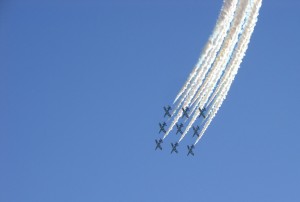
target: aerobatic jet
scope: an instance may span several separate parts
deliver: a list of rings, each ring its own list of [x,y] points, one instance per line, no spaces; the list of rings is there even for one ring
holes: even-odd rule
[[[175,152],[178,153],[178,151],[176,147],[179,145],[177,141],[175,144],[171,143],[172,148],[171,153]]]
[[[199,119],[202,115],[204,119],[205,117],[206,119],[206,115],[204,113],[206,110],[206,108],[201,109],[199,106],[199,110],[200,112]]]
[[[189,109],[188,107],[184,108],[182,106],[183,115],[182,113],[182,118],[187,117],[185,118],[189,118],[189,117],[188,113]]]
[[[180,133],[183,134],[182,129],[183,125],[184,126],[181,122],[180,126],[179,124],[176,124],[177,130],[176,134]]]
[[[187,157],[189,154],[190,154],[194,156],[193,148],[194,149],[195,148],[194,145],[188,146],[190,145],[187,145],[188,151]]]
[[[164,117],[168,116],[171,117],[170,111],[173,109],[168,105],[168,107],[164,106],[164,110],[165,112]]]
[[[161,143],[162,145],[163,141],[162,139],[156,140],[158,139],[155,139],[156,145],[155,151],[156,150],[159,148],[161,150],[162,150]]]
[[[199,128],[198,124],[197,127],[194,127],[193,125],[193,132],[194,130],[193,138],[195,135],[199,137],[199,132],[198,134]]]
[[[164,133],[166,133],[166,131],[164,127],[168,125],[164,122],[163,123],[159,123],[160,128],[159,133],[162,131]]]

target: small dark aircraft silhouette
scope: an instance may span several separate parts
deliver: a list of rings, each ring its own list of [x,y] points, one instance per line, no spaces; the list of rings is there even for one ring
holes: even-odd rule
[[[160,128],[159,133],[162,133],[160,132],[166,133],[166,131],[164,127],[168,125],[164,122],[163,123],[159,123]]]
[[[179,125],[180,124],[176,124],[177,130],[176,134],[180,133],[183,134],[182,129],[184,125],[182,123]]]
[[[187,117],[185,118],[189,118],[189,117],[188,113],[189,109],[188,107],[184,108],[182,106],[182,109],[183,113],[182,118]]]
[[[165,112],[164,117],[168,116],[171,117],[170,111],[173,109],[168,105],[166,108],[166,106],[164,107],[163,108]]]
[[[177,141],[175,144],[171,143],[172,148],[171,153],[175,152],[178,153],[178,151],[176,147],[179,145]]]
[[[188,151],[187,157],[189,154],[190,154],[194,156],[193,148],[194,149],[195,148],[194,145],[188,146],[190,145],[187,145]]]
[[[199,132],[198,134],[199,128],[198,124],[197,127],[194,127],[193,125],[193,132],[194,130],[193,138],[195,135],[199,137]]]
[[[161,143],[162,145],[163,141],[162,139],[156,140],[158,139],[155,139],[156,145],[155,151],[156,150],[159,148],[161,150],[162,150]]]

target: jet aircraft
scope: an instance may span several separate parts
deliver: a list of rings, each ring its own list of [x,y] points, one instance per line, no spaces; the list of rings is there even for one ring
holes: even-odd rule
[[[199,119],[202,115],[204,119],[205,117],[206,119],[206,115],[204,113],[206,110],[206,108],[201,109],[199,106],[199,110],[200,112]]]
[[[163,141],[162,139],[156,140],[158,139],[155,139],[156,145],[155,151],[156,150],[159,148],[161,150],[162,150],[161,143],[162,145]]]
[[[194,130],[193,138],[195,135],[199,137],[199,132],[198,134],[199,128],[198,124],[197,127],[194,127],[193,125],[193,132]]]
[[[194,156],[193,148],[194,149],[195,148],[194,145],[188,146],[190,145],[187,145],[188,151],[187,157],[189,154],[190,154]]]
[[[179,145],[177,141],[175,144],[171,143],[172,148],[171,153],[175,152],[178,153],[178,151],[176,147]]]
[[[186,118],[190,118],[189,117],[188,113],[189,109],[188,107],[184,108],[182,107],[183,114],[182,117],[183,119],[185,115]]]
[[[164,106],[164,110],[165,112],[164,117],[168,116],[171,117],[170,111],[173,109],[168,105],[168,107]]]
[[[159,133],[162,131],[164,133],[166,133],[166,131],[164,127],[168,125],[164,122],[163,123],[159,123],[160,128]]]
[[[176,124],[177,130],[176,134],[180,133],[183,134],[182,129],[183,125],[184,126],[181,122],[180,126],[179,124]]]

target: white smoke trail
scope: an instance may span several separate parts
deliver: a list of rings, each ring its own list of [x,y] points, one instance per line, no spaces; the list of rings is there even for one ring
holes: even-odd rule
[[[202,109],[212,93],[225,68],[237,42],[238,42],[238,35],[244,31],[243,26],[247,19],[250,8],[248,0],[240,2],[237,8],[236,15],[233,20],[231,27],[225,39],[221,49],[215,61],[211,70],[207,76],[203,84],[200,88],[196,96],[194,97],[194,101],[198,98],[198,104],[195,105],[190,113],[192,113],[198,108],[199,104]],[[200,113],[199,111],[198,113],[194,114],[192,119],[189,123],[181,137],[180,141],[184,138],[196,120]]]
[[[240,7],[239,11],[236,16],[234,20],[234,22],[230,31],[224,42],[223,47],[219,54],[219,55],[214,63],[214,65],[204,84],[201,88],[206,90],[210,92],[214,89],[215,85],[221,76],[225,68],[238,41],[238,36],[244,31],[243,28],[243,24],[244,24],[247,17],[248,12],[244,12],[247,6],[247,1],[242,1]],[[211,85],[210,87],[208,86]]]
[[[240,38],[244,38],[244,39],[240,41],[238,48],[237,46],[237,51],[235,51],[235,54],[230,62],[228,66],[229,66],[224,75],[224,76],[220,82],[218,87],[211,98],[207,104],[208,106],[213,101],[215,97],[223,92],[224,91],[222,91],[231,79],[234,79],[235,74],[236,74],[244,56],[248,46],[249,41],[250,43],[250,38],[256,24],[258,15],[255,17],[251,23],[248,28],[250,31],[249,30],[247,34],[241,36],[243,37]],[[255,12],[256,10],[252,11]],[[255,15],[255,14],[256,13],[252,14]],[[260,5],[261,7],[261,2]],[[254,9],[256,8],[255,6]]]
[[[205,60],[207,56],[210,52],[213,47],[214,49],[214,45],[217,41],[222,40],[223,36],[221,31],[225,28],[228,27],[228,23],[230,23],[230,19],[229,19],[233,14],[236,8],[236,7],[238,0],[224,0],[223,6],[221,10],[220,14],[215,27],[213,31],[213,33],[210,37],[204,49],[198,62],[194,68],[188,79],[178,94],[173,103],[173,105],[186,90],[197,73],[202,64],[203,60]]]
[[[205,48],[197,64],[193,70],[184,86],[175,99],[174,104],[180,99],[180,100],[172,114],[173,120],[164,137],[163,138],[167,137],[167,136],[179,120],[183,113],[181,108],[189,107],[191,110],[189,114],[192,120],[186,119],[189,123],[184,132],[180,138],[179,142],[183,139],[201,113],[196,108],[207,108],[206,119],[203,120],[204,126],[194,145],[198,143],[218,111],[226,97],[236,75],[249,44],[257,19],[262,2],[262,0],[239,0],[239,4],[237,0],[225,0],[222,10],[228,8],[227,12],[223,12],[224,15],[218,19],[219,24],[217,23],[216,27]],[[174,113],[177,116],[173,117]]]
[[[208,58],[204,63],[202,67],[199,72],[195,78],[195,79],[191,84],[190,88],[188,89],[186,94],[187,96],[187,98],[185,99],[189,100],[189,102],[187,102],[187,105],[189,105],[191,100],[195,95],[197,91],[202,84],[212,65],[215,60],[220,49],[223,43],[227,33],[230,26],[230,22],[233,20],[234,14],[233,12],[232,15],[229,20],[228,27],[222,31],[222,35],[223,37],[221,42],[221,40],[217,42],[214,49],[212,49],[212,50],[208,56]]]
[[[226,68],[224,73],[219,83],[209,100],[207,104],[208,107],[214,99],[219,93],[220,89],[221,90],[225,80],[232,70],[233,65],[227,65],[227,68]],[[251,1],[248,5],[248,9],[247,13],[249,13],[249,9],[251,8],[253,0],[251,0]],[[242,33],[245,28],[246,23],[246,21],[243,25],[242,31]],[[230,57],[232,56],[228,57],[227,62],[228,64],[228,61],[232,58]]]
[[[238,41],[239,35],[243,32],[245,27],[245,23],[247,22],[249,13],[251,8],[249,1],[245,0],[246,1],[241,1],[237,11],[237,15],[234,19],[232,27],[229,32],[229,33],[224,42],[222,49],[219,54],[214,63],[212,69],[207,76],[205,81],[192,101],[192,106],[196,101],[197,105],[192,109],[197,108],[197,107],[204,96],[211,95],[214,90],[224,71]],[[245,9],[247,9],[246,11],[245,13]]]
[[[201,68],[194,79],[190,80],[192,81],[181,99],[181,100],[174,111],[172,115],[176,113],[178,109],[182,108],[182,102],[187,103],[183,107],[190,105],[190,101],[195,95],[195,94],[205,78],[211,67],[223,43],[229,29],[232,21],[234,17],[238,3],[239,2],[234,2],[235,7],[228,12],[229,15],[226,23],[225,24],[224,29],[220,32],[219,36],[221,36],[212,47],[209,53],[206,57]],[[187,102],[186,101],[186,100],[190,100]],[[175,122],[173,126],[176,124]]]
[[[233,66],[232,71],[233,71],[227,83],[223,88],[223,89],[220,94],[216,99],[209,113],[209,118],[205,124],[200,134],[195,143],[196,145],[203,135],[218,111],[224,100],[225,100],[232,83],[237,73],[241,63],[249,44],[251,36],[254,30],[258,17],[260,8],[262,4],[262,0],[256,0],[253,7],[253,11],[251,14],[249,23],[246,26],[245,30],[240,39],[239,44],[231,61],[230,67],[231,65]]]
[[[183,103],[189,95],[194,97],[195,92],[193,90],[191,95],[190,95],[190,91],[195,88],[198,89],[200,84],[199,83],[199,79],[202,82],[210,68],[217,54],[221,47],[226,36],[227,31],[230,27],[231,22],[233,19],[238,3],[237,1],[234,1],[229,4],[229,3],[225,2],[225,8],[229,8],[226,15],[226,10],[224,10],[225,15],[219,15],[226,20],[224,21],[226,22],[217,25],[216,27],[220,28],[224,28],[222,29],[221,29],[220,33],[213,33],[213,35],[217,35],[218,37],[211,43],[209,43],[210,47],[210,48],[207,54],[205,53],[203,57],[201,56],[201,60],[202,62],[202,58],[204,58],[202,63],[201,64],[201,68],[198,72],[196,71],[192,71],[195,73],[196,77],[189,80],[188,84],[183,91],[178,94],[181,96],[177,97],[183,96],[182,97],[179,103],[175,109],[172,114],[172,116],[181,108]],[[195,84],[199,84],[198,86],[194,87]],[[174,102],[176,102],[178,98],[176,98]],[[200,66],[197,66],[199,70]]]
[[[210,51],[213,53],[209,55],[209,62],[205,61],[204,65],[206,68],[201,67],[200,71],[196,76],[195,80],[191,85],[191,87],[187,89],[186,95],[188,95],[191,88],[192,90],[193,86],[196,82],[199,83],[198,81],[200,77],[200,75],[202,81],[204,78],[204,76],[202,76],[201,77],[203,69],[208,69],[213,61],[213,59],[220,48],[226,35],[227,31],[230,27],[230,24],[234,16],[235,11],[237,6],[238,0],[225,0],[224,3],[223,9],[219,18],[220,20],[215,29],[221,34],[214,33],[212,39],[216,39],[212,41],[216,41],[216,44],[212,44],[211,48],[207,48],[212,50]],[[167,137],[167,136],[176,124],[182,115],[182,110],[180,110],[177,114],[168,130],[167,131],[163,138]],[[175,110],[174,110],[172,115],[177,112],[180,108],[188,106],[192,98],[191,96],[186,100],[182,99],[182,103],[181,101]],[[190,81],[192,81],[194,76],[192,75],[195,75],[197,71],[192,71],[195,72],[191,74],[191,78],[190,78],[185,86],[181,91],[177,97],[180,97],[181,95],[190,84],[189,80]],[[200,64],[199,67],[197,65],[196,69],[198,70],[200,68]],[[195,90],[194,89],[191,94],[195,94]],[[205,75],[207,71],[208,70],[204,71]],[[183,100],[184,104],[182,105]],[[210,47],[210,43],[208,43],[209,45]],[[174,99],[177,100],[178,98]],[[212,54],[213,58],[211,56]]]

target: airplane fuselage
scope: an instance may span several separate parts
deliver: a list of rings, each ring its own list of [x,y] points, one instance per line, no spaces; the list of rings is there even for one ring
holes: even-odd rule
[[[194,149],[194,145],[190,145],[192,146],[187,146],[188,150],[188,152],[187,156],[190,154],[194,156],[193,149]]]
[[[184,109],[182,106],[182,113],[183,111],[182,118],[187,117],[185,118],[189,118],[189,116],[187,112],[189,111],[189,108],[187,107]]]
[[[178,143],[173,144],[172,142],[171,144],[172,148],[171,153],[175,152],[178,153],[177,149],[176,149],[178,145]]]
[[[183,124],[177,125],[179,124],[176,124],[177,130],[176,134],[180,133],[183,134],[182,130]]]
[[[166,132],[164,127],[166,126],[166,125],[165,121],[163,124],[159,123],[160,129],[159,133],[163,131],[165,134]]]
[[[203,113],[207,110],[205,108],[203,109],[199,108],[199,113],[200,111],[199,119],[202,115],[203,118],[206,118],[206,115]]]
[[[164,107],[164,111],[165,111],[164,117],[168,116],[171,117],[170,111],[171,109],[170,105],[168,108]]]
[[[199,126],[196,127],[196,129],[193,125],[193,129],[194,131],[193,138],[196,134],[199,138],[199,132],[198,134],[199,129]]]
[[[157,150],[159,148],[161,151],[162,149],[161,145],[163,142],[162,138],[161,140],[160,138],[158,142],[158,140],[155,140],[156,144],[156,146],[155,150]]]

